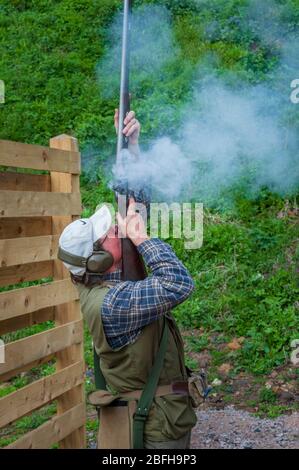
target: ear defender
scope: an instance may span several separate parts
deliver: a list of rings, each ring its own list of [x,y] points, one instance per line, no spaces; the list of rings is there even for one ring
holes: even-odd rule
[[[74,255],[66,251],[59,247],[58,254],[58,258],[62,261],[71,265],[80,267],[84,268],[89,272],[95,274],[102,274],[112,267],[114,259],[111,253],[107,251],[102,249],[98,249],[94,250],[91,256],[86,259],[86,258]]]
[[[107,271],[107,270],[111,268],[114,262],[114,259],[111,253],[107,251],[103,250],[99,250],[99,251],[94,252],[87,260],[86,266],[88,271],[94,273],[103,273]]]

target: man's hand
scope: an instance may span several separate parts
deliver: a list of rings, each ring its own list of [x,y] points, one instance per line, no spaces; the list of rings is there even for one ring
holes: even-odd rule
[[[122,234],[130,239],[134,244],[136,246],[140,245],[144,241],[149,239],[144,221],[141,215],[136,211],[135,206],[135,200],[131,197],[128,209],[126,218],[124,220],[118,212],[117,217],[119,228]]]
[[[140,123],[139,122],[135,117],[135,113],[134,111],[130,111],[126,117],[124,121],[125,127],[123,130],[124,135],[129,138],[129,144],[132,145],[137,145],[138,143],[141,127]],[[116,132],[118,132],[119,120],[119,112],[117,108],[115,111],[114,119],[114,123],[116,130]]]

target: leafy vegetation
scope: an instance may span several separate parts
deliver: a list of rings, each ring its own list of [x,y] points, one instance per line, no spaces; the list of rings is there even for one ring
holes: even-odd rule
[[[232,354],[236,369],[244,368],[255,373],[264,373],[289,360],[289,342],[298,336],[298,307],[297,302],[299,290],[296,269],[298,258],[297,238],[298,234],[298,220],[294,217],[277,218],[283,207],[283,201],[264,194],[256,201],[244,204],[236,209],[236,214],[224,217],[206,216],[204,244],[202,248],[191,254],[184,252],[183,242],[178,241],[172,242],[176,250],[194,275],[197,287],[191,301],[175,309],[177,316],[186,327],[203,327],[208,332],[217,331],[229,338],[238,336],[246,338],[242,348]]]
[[[233,364],[232,375],[244,371],[256,374],[266,374],[276,367],[289,362],[291,340],[299,336],[298,299],[299,290],[298,281],[298,195],[293,193],[284,198],[265,189],[256,197],[247,198],[240,187],[233,196],[234,204],[229,210],[220,212],[212,208],[205,208],[204,243],[200,250],[186,251],[183,240],[168,240],[194,277],[196,285],[195,293],[187,302],[174,310],[181,327],[202,333],[188,340],[188,350],[197,352],[208,351],[212,357],[211,379],[217,376],[217,367],[226,361]],[[99,88],[96,70],[100,60],[109,48],[106,32],[123,2],[119,0],[2,0],[0,7],[0,78],[6,84],[6,102],[0,106],[0,138],[47,145],[50,137],[64,133],[75,135],[85,156],[81,185],[84,216],[89,216],[100,201],[113,202],[113,196],[107,184],[104,162],[113,154],[115,143],[113,116],[118,96],[105,96]],[[254,28],[246,23],[244,12],[247,0],[179,0],[153,1],[135,0],[135,7],[146,4],[162,4],[169,9],[173,31],[179,48],[158,77],[145,77],[133,95],[133,105],[143,126],[142,141],[146,144],[154,137],[175,132],[186,103],[191,97],[192,81],[200,63],[208,53],[215,58],[217,74],[222,75],[232,71],[247,83],[260,83],[270,78],[278,60],[278,50],[260,40]],[[284,0],[277,3],[283,6],[284,25],[291,33],[299,22],[299,0]],[[263,388],[259,398],[264,409],[269,401],[273,415],[284,410],[275,401],[274,393]],[[51,327],[51,321],[8,336],[12,341]],[[0,389],[0,397],[26,384],[26,378],[12,380],[7,388]],[[45,420],[45,415],[33,421],[25,417],[15,429],[28,429]],[[244,340],[240,349],[218,348],[241,336]],[[92,368],[91,340],[86,331],[86,363]],[[41,375],[46,375],[54,369],[52,364],[40,367]],[[188,356],[189,365],[197,368],[197,360]],[[93,157],[98,164],[90,170],[88,163]],[[299,113],[295,113],[293,125],[299,127]],[[86,378],[87,391],[92,389],[92,379]],[[5,435],[0,445],[11,442]],[[89,430],[94,430],[94,422],[88,422]]]

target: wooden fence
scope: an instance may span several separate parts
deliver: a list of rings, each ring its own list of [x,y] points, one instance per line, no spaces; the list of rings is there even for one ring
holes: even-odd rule
[[[51,282],[42,282],[24,288],[2,289],[0,296],[0,336],[50,320],[54,322],[50,329],[5,344],[5,362],[0,364],[0,383],[5,382],[23,372],[55,359],[56,371],[0,398],[0,428],[5,428],[15,421],[55,401],[57,405],[56,415],[37,428],[29,432],[5,448],[48,448],[58,442],[60,448],[85,448],[85,408],[84,385],[83,324],[77,291],[70,279],[68,272],[57,258],[58,239],[64,227],[81,215],[81,202],[79,182],[80,162],[77,140],[69,136],[63,135],[50,139],[50,148],[0,140],[0,165],[8,168],[0,170],[0,287],[13,285],[24,282],[52,278]],[[38,174],[27,173],[23,169],[46,170]]]

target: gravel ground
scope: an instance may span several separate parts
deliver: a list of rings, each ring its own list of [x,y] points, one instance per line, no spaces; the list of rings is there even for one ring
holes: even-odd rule
[[[285,448],[292,449],[299,449],[299,413],[294,413],[291,415],[284,415],[274,419],[262,419],[255,416],[246,411],[236,409],[232,406],[219,410],[210,409],[197,411],[198,420],[197,424],[193,429],[191,443],[191,448],[196,449],[204,448],[217,449],[260,449],[264,448],[277,449]]]

